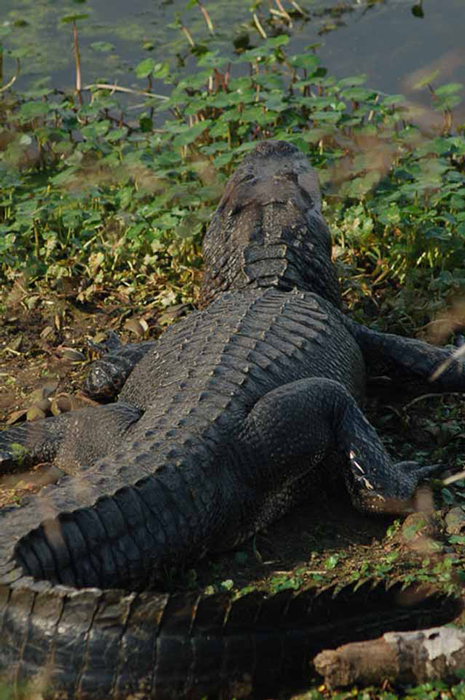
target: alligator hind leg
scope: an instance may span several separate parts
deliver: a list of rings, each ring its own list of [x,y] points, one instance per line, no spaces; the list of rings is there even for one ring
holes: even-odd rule
[[[140,418],[142,411],[128,404],[120,402],[104,406],[88,407],[57,416],[23,424],[0,432],[0,472],[13,469],[24,468],[43,462],[53,462],[66,471],[71,471],[84,465],[89,466],[113,449],[127,432]]]
[[[86,394],[96,401],[105,402],[114,400],[119,393],[124,384],[138,362],[155,346],[157,341],[148,341],[136,344],[122,345],[115,333],[111,331],[105,343],[90,343],[91,347],[102,354],[101,358],[92,363],[83,387]]]
[[[359,345],[362,351],[369,375],[373,376],[384,374],[388,376],[397,384],[403,384],[407,382],[429,392],[465,392],[465,361],[459,358],[453,359],[453,352],[447,349],[434,346],[422,341],[392,334],[377,332],[360,325],[344,317],[344,322]]]
[[[339,382],[323,378],[310,378],[296,381],[272,391],[259,400],[246,419],[245,441],[258,456],[253,459],[264,468],[259,470],[260,487],[266,489],[272,483],[279,497],[293,502],[310,494],[318,480],[316,474],[324,475],[329,467],[341,464],[345,481],[354,505],[361,510],[399,512],[405,511],[419,481],[437,470],[437,466],[422,467],[414,462],[393,463],[375,431],[363,414],[351,394]],[[282,479],[281,489],[275,485]],[[308,486],[308,493],[302,493]]]

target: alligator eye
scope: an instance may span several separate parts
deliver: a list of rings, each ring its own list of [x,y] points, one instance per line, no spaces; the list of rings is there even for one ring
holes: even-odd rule
[[[241,184],[244,183],[249,183],[256,182],[257,179],[256,176],[250,173],[245,175],[244,176],[241,180]]]

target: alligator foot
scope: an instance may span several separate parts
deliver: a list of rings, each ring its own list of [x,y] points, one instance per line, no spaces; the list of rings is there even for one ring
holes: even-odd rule
[[[354,506],[363,511],[401,513],[413,508],[413,498],[419,482],[439,470],[438,466],[421,466],[414,462],[393,463],[375,431],[363,414],[352,396],[343,385],[336,381],[323,378],[312,378],[299,380],[272,391],[259,400],[246,420],[246,439],[252,444],[260,443],[266,435],[266,444],[262,444],[263,462],[278,470],[283,467],[286,472],[287,461],[302,469],[299,489],[305,489],[305,483],[314,468],[323,463],[330,465],[342,465],[344,477]]]
[[[362,351],[369,375],[387,375],[397,384],[403,385],[407,383],[427,392],[465,392],[465,362],[462,347],[455,349],[440,348],[418,340],[391,334],[378,332],[359,325],[344,316],[344,322],[358,343]]]
[[[123,345],[120,340],[116,332],[110,330],[107,335],[107,337],[104,341],[100,342],[96,342],[91,340],[87,340],[87,346],[95,352],[99,354],[100,356],[117,351],[123,347]]]
[[[19,425],[7,430],[0,432],[0,473],[13,470],[19,470],[44,462],[53,462],[66,471],[72,471],[84,465],[90,466],[99,458],[107,454],[141,416],[143,411],[122,402],[106,406],[88,407],[65,414]]]
[[[116,333],[112,332],[104,343],[89,343],[90,347],[104,356],[93,362],[84,383],[83,390],[90,398],[100,402],[106,402],[113,401],[119,393],[124,384],[136,365],[155,345],[157,341],[148,341],[137,344],[122,345]]]

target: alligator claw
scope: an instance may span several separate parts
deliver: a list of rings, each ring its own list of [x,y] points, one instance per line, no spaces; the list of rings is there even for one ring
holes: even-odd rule
[[[118,336],[114,331],[110,330],[105,340],[101,342],[96,342],[91,340],[87,340],[87,346],[94,351],[102,355],[112,352],[123,346]]]

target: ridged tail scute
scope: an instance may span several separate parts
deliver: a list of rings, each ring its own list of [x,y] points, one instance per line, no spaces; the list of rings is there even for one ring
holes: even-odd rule
[[[461,611],[457,599],[438,593],[404,590],[399,583],[388,588],[383,584],[366,583],[358,587],[351,584],[336,594],[334,588],[318,591],[312,589],[297,593],[289,588],[267,598],[263,593],[252,593],[235,600],[228,593],[206,597],[87,589],[79,590],[21,578],[15,584],[0,584],[0,619],[2,623],[2,644],[0,648],[0,671],[3,679],[17,694],[29,683],[40,689],[44,698],[101,699],[122,700],[133,694],[140,698],[195,700],[220,693],[223,698],[258,696],[284,687],[295,689],[314,676],[310,662],[321,650],[357,640],[375,638],[389,630],[416,629],[450,621]]]
[[[203,253],[206,269],[201,293],[204,305],[220,292],[274,286],[286,292],[294,287],[316,293],[340,308],[341,304],[340,291],[335,271],[331,261],[331,235],[321,213],[321,195],[317,175],[304,155],[293,145],[283,141],[263,141],[247,156],[227,183],[224,194],[203,241]]]

